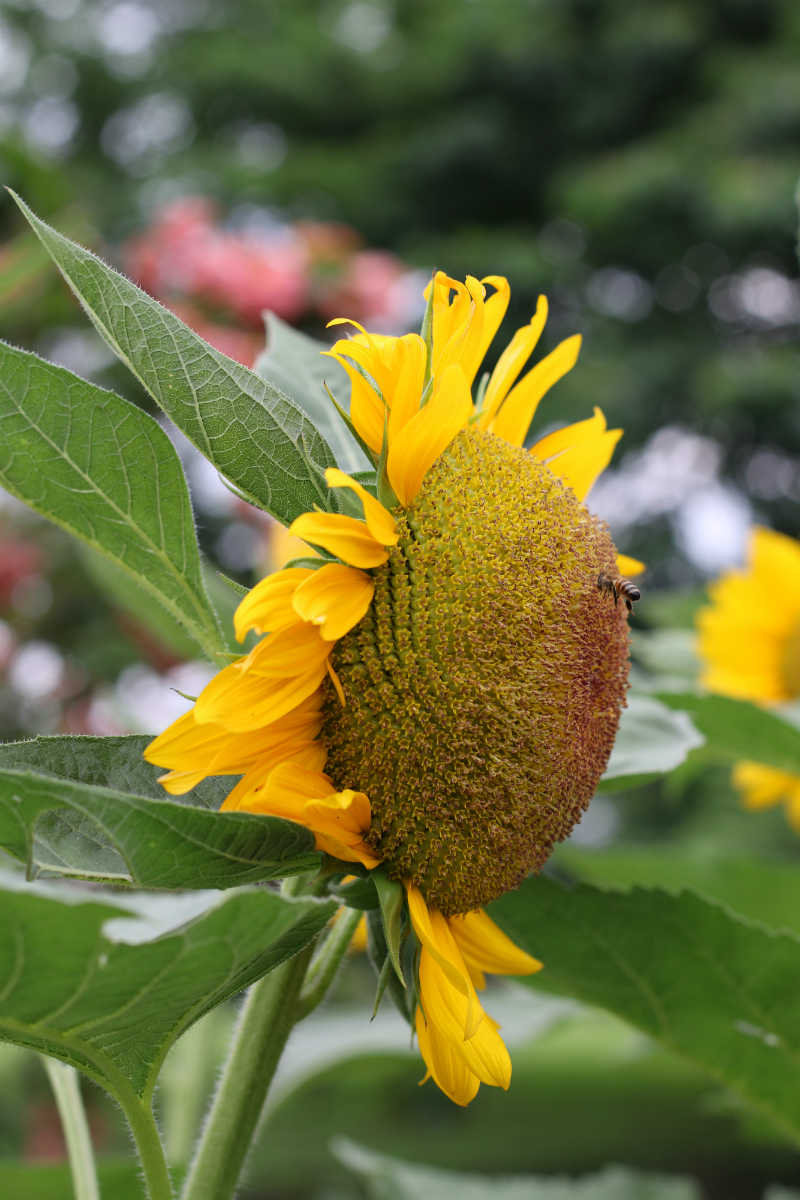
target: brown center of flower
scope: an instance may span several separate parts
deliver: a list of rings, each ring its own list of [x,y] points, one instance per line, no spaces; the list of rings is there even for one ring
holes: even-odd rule
[[[337,786],[367,792],[374,816],[369,838],[393,876],[411,875],[428,901],[449,915],[482,907],[545,862],[555,842],[566,837],[587,806],[610,754],[623,704],[628,674],[625,610],[596,588],[600,571],[614,571],[615,551],[607,530],[539,460],[488,433],[462,433],[430,471],[413,507],[397,514],[401,538],[387,565],[376,571],[376,598],[362,622],[336,645],[333,659],[348,701],[344,709],[330,692],[321,736],[330,750],[326,770]]]

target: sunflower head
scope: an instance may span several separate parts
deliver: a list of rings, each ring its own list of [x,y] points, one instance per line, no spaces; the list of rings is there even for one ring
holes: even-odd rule
[[[615,552],[607,530],[539,459],[485,431],[462,431],[429,472],[412,506],[396,512],[400,538],[387,563],[375,572],[375,599],[360,625],[337,643],[332,658],[347,701],[343,708],[331,691],[324,709],[322,737],[328,749],[327,770],[340,786],[367,792],[373,807],[369,840],[394,876],[410,876],[428,901],[448,916],[473,910],[497,897],[546,860],[555,842],[567,836],[592,797],[614,740],[627,681],[627,630],[623,607],[615,607],[596,589],[599,573],[614,569]]]

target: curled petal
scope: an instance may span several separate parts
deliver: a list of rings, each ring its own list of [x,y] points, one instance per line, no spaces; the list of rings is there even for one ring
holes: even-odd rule
[[[375,586],[372,578],[360,570],[338,564],[327,564],[311,574],[295,591],[292,602],[296,614],[305,621],[317,625],[324,641],[333,642],[351,630],[360,621],[367,611],[374,595]]]
[[[297,518],[289,529],[291,533],[314,545],[318,545],[354,567],[367,568],[376,567],[388,561],[389,555],[387,549],[373,537],[365,523],[343,515],[320,513],[306,513]]]
[[[548,317],[548,301],[542,294],[538,299],[536,311],[529,324],[518,330],[500,357],[489,381],[484,397],[482,411],[478,426],[482,430],[489,429],[494,416],[528,360],[540,337]]]
[[[540,962],[516,946],[510,938],[482,910],[450,918],[448,923],[457,944],[468,966],[474,964],[479,970],[494,974],[513,975],[525,975],[537,972],[543,966]]]
[[[395,519],[387,509],[360,484],[338,468],[328,468],[324,474],[329,487],[345,487],[353,490],[362,502],[364,509],[365,520],[369,531],[373,538],[382,545],[388,547],[396,544],[399,536]]]
[[[427,1025],[421,1009],[417,1007],[416,1028],[420,1051],[430,1076],[441,1090],[452,1100],[461,1106],[467,1106],[477,1093],[481,1081],[466,1065],[461,1057],[452,1050],[448,1042],[440,1035],[435,1026]]]
[[[234,626],[237,639],[241,644],[249,630],[253,630],[260,634],[279,631],[297,622],[297,614],[292,605],[292,598],[297,586],[313,574],[311,570],[300,568],[290,568],[268,576],[255,585],[239,604],[234,615]]]

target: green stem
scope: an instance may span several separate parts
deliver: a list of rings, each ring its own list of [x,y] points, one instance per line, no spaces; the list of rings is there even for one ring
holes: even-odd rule
[[[316,1008],[325,996],[331,985],[363,914],[360,910],[344,909],[329,934],[308,973],[305,987],[300,996],[296,1017],[296,1021],[302,1020]]]
[[[250,988],[203,1132],[182,1193],[182,1200],[230,1200],[235,1190],[261,1114],[268,1089],[297,1015],[297,1003],[314,947],[314,942]]]
[[[42,1055],[44,1066],[49,1078],[61,1121],[67,1148],[76,1200],[100,1200],[100,1196],[94,1154],[80,1088],[79,1076],[74,1068],[49,1056]]]
[[[127,1103],[124,1099],[119,1099],[126,1117],[130,1125],[141,1163],[149,1200],[174,1200],[174,1194],[159,1132],[151,1108],[143,1102],[134,1094]]]

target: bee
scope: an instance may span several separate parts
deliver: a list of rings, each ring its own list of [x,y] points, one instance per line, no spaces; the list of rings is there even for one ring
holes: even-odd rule
[[[598,590],[613,597],[616,606],[620,597],[624,600],[628,613],[632,612],[632,602],[638,601],[641,597],[640,589],[628,578],[621,576],[614,576],[606,572],[601,572],[597,581]]]

